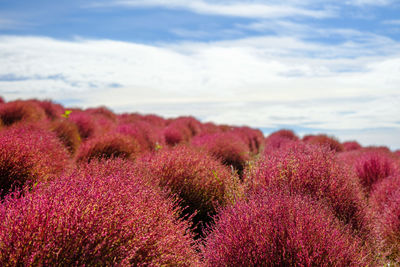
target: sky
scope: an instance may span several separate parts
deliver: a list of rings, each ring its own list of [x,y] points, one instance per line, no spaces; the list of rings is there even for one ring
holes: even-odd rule
[[[324,133],[336,136],[340,141],[355,140],[364,145],[383,145],[400,150],[400,0],[394,0],[289,0],[285,1],[231,0],[78,0],[61,1],[39,0],[0,0],[0,95],[8,101],[33,98],[50,99],[69,107],[91,107],[104,105],[119,113],[128,112],[152,113],[167,117],[191,115],[203,121],[257,127],[267,134],[280,128],[293,129],[298,135]]]

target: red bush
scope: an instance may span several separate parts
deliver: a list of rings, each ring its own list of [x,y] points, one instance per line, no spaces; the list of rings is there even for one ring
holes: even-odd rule
[[[358,150],[362,148],[362,147],[358,142],[354,141],[347,141],[342,144],[344,149],[344,151],[349,151]]]
[[[59,141],[56,136],[52,133],[43,129],[32,126],[20,126],[18,127],[12,127],[0,132],[0,189],[3,190],[2,195],[11,189],[22,186],[25,184],[31,185],[37,182],[50,180],[56,176],[60,175],[63,171],[69,167],[69,155],[64,146]]]
[[[383,236],[384,236],[385,246],[389,251],[389,259],[393,261],[393,266],[397,266],[395,264],[400,262],[400,187],[391,194],[391,198],[383,210],[381,219]]]
[[[282,129],[271,134],[265,139],[266,152],[268,153],[285,146],[285,145],[299,140],[298,136],[291,130]]]
[[[50,129],[56,134],[60,141],[61,141],[71,154],[75,154],[81,143],[81,140],[78,128],[74,123],[66,119],[60,119],[53,121],[50,125]]]
[[[263,133],[259,130],[254,129],[247,127],[237,127],[232,130],[232,132],[242,138],[242,139],[248,146],[251,153],[256,154],[260,153],[261,151],[264,147],[264,137]]]
[[[236,191],[240,191],[240,188],[235,177],[220,163],[205,152],[196,150],[185,146],[178,146],[174,148],[160,150],[156,153],[137,159],[135,170],[141,175],[149,177],[150,180],[164,188],[168,188],[173,194],[177,194],[182,200],[181,204],[187,214],[193,214],[197,212],[194,218],[195,223],[210,221],[210,216],[216,213],[216,207],[226,205],[231,202]],[[198,230],[200,233],[201,225]]]
[[[82,111],[72,111],[72,113],[70,114],[68,119],[77,125],[81,139],[83,140],[99,135],[101,130],[95,119],[94,115],[91,115]]]
[[[53,120],[61,118],[62,114],[64,114],[64,108],[59,104],[57,104],[53,102],[50,100],[41,100],[43,101],[37,100],[30,100],[30,102],[32,102],[36,104],[41,107],[44,111],[48,119]]]
[[[46,118],[46,115],[43,109],[37,104],[31,101],[23,101],[17,100],[0,105],[0,118],[4,125],[8,126],[20,122],[25,122],[23,123],[32,122],[37,122],[42,120]]]
[[[221,161],[224,165],[228,166],[232,166],[241,175],[247,163],[250,159],[250,152],[248,147],[239,136],[232,132],[226,132],[224,133],[208,134],[195,137],[192,141],[192,145],[196,147],[202,147],[212,155]]]
[[[246,174],[245,179],[255,191],[259,188],[279,188],[279,190],[302,194],[308,194],[314,199],[322,201],[333,210],[336,217],[346,224],[352,227],[354,233],[369,241],[373,242],[378,239],[374,228],[376,222],[372,212],[367,206],[360,184],[351,169],[347,168],[338,163],[335,159],[335,153],[327,147],[302,143],[296,143],[276,151],[259,160],[255,167]]]
[[[359,178],[362,185],[366,188],[368,193],[371,189],[372,185],[378,181],[395,174],[399,171],[395,161],[390,153],[378,150],[367,150],[362,153],[357,159],[354,166],[356,173]]]
[[[314,144],[321,145],[329,147],[332,151],[339,152],[345,151],[343,146],[336,138],[327,136],[328,135],[320,134],[318,135],[308,135],[304,137],[303,136],[303,141],[308,142]]]
[[[107,159],[119,157],[125,159],[135,159],[139,153],[140,147],[138,143],[133,139],[123,135],[117,134],[109,134],[93,138],[87,141],[80,146],[77,156],[77,162],[89,162],[94,159]]]
[[[381,213],[384,211],[386,206],[389,205],[392,200],[394,192],[396,192],[400,187],[400,174],[390,176],[379,181],[375,183],[372,187],[371,193],[369,199],[370,205],[376,210]]]
[[[178,219],[179,210],[173,200],[166,198],[163,193],[148,185],[142,178],[131,175],[132,166],[122,161],[109,161],[104,163],[94,162],[70,176],[65,176],[45,186],[40,186],[30,193],[26,193],[24,197],[18,198],[7,197],[0,205],[0,264],[4,266],[178,266],[176,265],[189,266],[198,264],[199,260],[193,248],[193,242],[187,231],[190,223]]]
[[[362,249],[362,245],[324,206],[306,197],[285,195],[281,193],[268,192],[267,194],[258,194],[247,202],[243,201],[237,203],[232,207],[227,207],[217,215],[216,224],[206,239],[203,253],[207,266],[366,266],[374,263],[368,261],[365,253]]]

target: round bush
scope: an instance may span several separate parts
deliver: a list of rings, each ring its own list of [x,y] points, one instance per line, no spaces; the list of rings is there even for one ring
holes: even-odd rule
[[[376,150],[372,150],[363,152],[357,159],[354,167],[362,185],[366,188],[367,192],[369,192],[374,183],[383,179],[389,176],[394,175],[398,172],[398,167],[393,157],[387,152]]]
[[[133,176],[131,172],[132,166],[121,160],[104,162],[94,162],[69,176],[64,176],[44,186],[39,186],[33,191],[20,198],[8,197],[0,205],[0,263],[4,266],[190,266],[195,265],[200,261],[194,250],[192,238],[187,229],[191,225],[186,221],[178,219],[179,211],[174,201],[158,190],[139,177]]]
[[[321,145],[329,147],[332,151],[339,152],[345,151],[343,146],[336,138],[327,136],[328,135],[320,134],[318,135],[309,135],[304,137],[303,140],[303,141],[318,145]]]
[[[58,120],[54,120],[50,125],[50,129],[56,134],[59,139],[65,146],[71,154],[75,154],[81,143],[81,140],[78,128],[75,124],[70,121],[66,119],[60,119]]]
[[[299,140],[298,136],[291,130],[283,129],[270,134],[265,140],[266,146],[266,153],[268,153],[285,146],[286,144],[297,141]]]
[[[369,197],[369,202],[372,207],[376,210],[381,213],[384,211],[386,206],[391,204],[393,194],[400,188],[400,174],[390,176],[379,181],[375,183],[372,187],[371,193]]]
[[[100,131],[101,131],[100,127],[97,123],[95,116],[85,112],[81,111],[72,111],[68,119],[69,120],[77,125],[81,139],[84,140],[91,138],[95,136],[100,135]]]
[[[246,173],[245,180],[249,184],[252,191],[256,191],[260,188],[275,188],[293,193],[306,194],[317,200],[324,202],[333,212],[338,219],[352,228],[355,234],[361,237],[369,243],[374,243],[378,238],[378,234],[375,230],[376,221],[375,214],[368,207],[360,184],[357,178],[350,168],[340,164],[335,159],[335,152],[331,150],[327,147],[302,143],[295,143],[291,145],[267,155],[259,160],[255,167]]]
[[[185,210],[185,214],[195,214],[194,219],[194,223],[209,222],[212,215],[214,215],[218,206],[223,206],[233,202],[235,195],[240,193],[240,186],[235,176],[224,166],[205,152],[196,150],[185,146],[178,146],[170,149],[161,149],[156,154],[147,155],[137,159],[136,164],[136,170],[141,175],[146,176],[157,185],[170,190],[172,194],[177,194],[181,200],[181,205]],[[202,225],[199,225],[198,232],[201,231]]]
[[[344,149],[344,151],[349,151],[358,150],[362,148],[362,147],[358,142],[354,141],[347,141],[342,144]]]
[[[27,123],[28,122],[37,122],[45,119],[46,117],[45,111],[36,103],[32,101],[22,101],[18,100],[16,101],[8,102],[4,104],[0,105],[0,118],[4,125],[9,126],[16,123],[21,122]]]
[[[259,130],[254,129],[247,127],[237,127],[232,130],[232,132],[238,135],[248,146],[251,153],[256,154],[260,153],[261,151],[264,147],[264,137],[263,133]]]
[[[12,127],[0,132],[0,189],[3,190],[2,195],[16,187],[20,187],[26,184],[32,185],[37,182],[49,180],[57,176],[70,167],[69,154],[65,148],[54,134],[49,131],[31,125],[27,126]]]
[[[119,158],[130,159],[132,160],[136,158],[140,151],[140,147],[138,143],[133,139],[123,135],[113,133],[93,138],[83,143],[80,147],[77,156],[77,162],[89,162],[94,159],[107,159],[119,157]]]
[[[362,249],[361,243],[323,206],[307,197],[291,196],[280,193],[269,192],[262,194],[257,194],[246,201],[237,202],[234,206],[225,208],[216,217],[216,223],[205,240],[205,244],[202,251],[207,266],[365,266],[372,263],[367,261],[366,253]]]
[[[243,141],[239,136],[232,132],[228,132],[224,133],[208,134],[195,137],[192,141],[192,145],[198,147],[202,147],[212,155],[221,161],[225,165],[229,167],[232,166],[241,175],[245,167],[250,159],[250,152],[249,148]]]

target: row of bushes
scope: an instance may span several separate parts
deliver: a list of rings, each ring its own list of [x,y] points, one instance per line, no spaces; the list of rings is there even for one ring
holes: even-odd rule
[[[375,266],[400,262],[400,156],[384,147],[363,147],[354,141],[342,143],[325,135],[306,136],[301,139],[289,130],[278,131],[264,138],[261,132],[247,127],[234,127],[201,122],[191,117],[165,119],[154,115],[116,114],[104,107],[84,110],[65,108],[50,101],[27,100],[10,102],[0,101],[0,182],[1,190],[0,219],[0,264],[6,266],[41,265],[229,266]]]

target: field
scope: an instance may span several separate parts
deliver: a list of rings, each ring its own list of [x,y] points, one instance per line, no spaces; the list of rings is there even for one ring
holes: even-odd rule
[[[363,147],[356,141],[340,142],[334,137],[322,134],[300,137],[290,130],[279,130],[266,137],[257,129],[201,122],[193,117],[164,118],[156,115],[144,115],[135,113],[117,114],[105,107],[82,109],[77,108],[69,109],[49,100],[21,100],[6,102],[0,96],[0,266],[318,266],[396,266],[400,260],[400,151],[392,151],[386,147]]]

